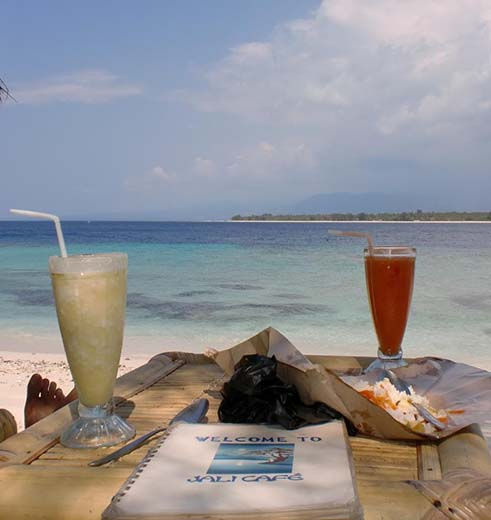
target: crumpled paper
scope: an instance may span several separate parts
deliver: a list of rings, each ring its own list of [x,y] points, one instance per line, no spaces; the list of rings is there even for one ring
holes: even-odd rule
[[[309,404],[319,401],[325,403],[335,409],[352,422],[361,433],[385,439],[415,440],[444,438],[473,423],[489,423],[491,416],[491,373],[478,368],[444,359],[432,357],[411,360],[408,366],[397,370],[398,376],[411,384],[417,393],[427,396],[432,406],[447,409],[463,409],[464,413],[452,416],[452,423],[442,431],[431,434],[425,434],[413,431],[407,426],[398,422],[387,412],[364,397],[342,380],[343,375],[355,376],[370,382],[370,374],[361,374],[361,365],[353,358],[327,357],[312,356],[313,362],[306,357],[284,336],[274,328],[268,328],[249,339],[229,349],[219,352],[213,351],[211,355],[217,364],[229,375],[233,373],[235,364],[246,354],[261,354],[276,358],[279,363],[278,376],[284,381],[295,385],[304,403]]]

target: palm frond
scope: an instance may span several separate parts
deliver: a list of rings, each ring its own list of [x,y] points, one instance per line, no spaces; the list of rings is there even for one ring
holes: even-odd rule
[[[11,94],[7,86],[4,81],[0,78],[0,103],[9,99],[16,101],[14,97]]]

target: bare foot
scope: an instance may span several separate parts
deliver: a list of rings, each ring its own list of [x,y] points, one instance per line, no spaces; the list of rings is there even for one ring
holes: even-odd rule
[[[34,374],[30,379],[27,388],[27,394],[24,412],[26,428],[37,422],[78,397],[74,388],[66,397],[60,388],[57,388],[56,382],[44,378],[39,374]]]

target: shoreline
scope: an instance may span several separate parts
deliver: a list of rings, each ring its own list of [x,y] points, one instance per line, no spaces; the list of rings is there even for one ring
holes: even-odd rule
[[[205,340],[197,336],[182,337],[157,334],[142,335],[129,333],[124,336],[121,359],[146,357],[146,360],[155,355],[168,352],[176,352],[202,353],[209,349],[226,350],[256,335],[264,329],[258,328],[235,334],[223,335]],[[35,358],[46,356],[67,361],[60,332],[46,333],[37,332],[25,333],[14,331],[0,331],[0,357],[4,352],[14,356]],[[376,341],[370,329],[365,336],[361,336],[357,339],[339,342],[320,337],[316,340],[309,336],[304,336],[301,331],[289,331],[270,324],[282,333],[302,352],[308,355],[376,356]],[[435,356],[469,364],[491,371],[491,355],[485,354],[478,349],[471,348],[467,349],[453,348],[442,350],[441,345],[434,343],[427,345],[423,342],[405,341],[404,355],[408,357]],[[0,360],[0,371],[2,366]]]
[[[491,220],[398,220],[276,220],[267,220],[243,219],[239,220],[227,219],[210,219],[188,220],[143,220],[119,219],[105,220],[93,219],[89,220],[85,219],[62,219],[67,222],[83,223],[87,222],[94,223],[111,223],[115,222],[120,223],[205,223],[249,223],[253,222],[270,223],[367,223],[414,224],[491,224]],[[38,222],[38,220],[13,218],[9,219],[3,218],[0,222]]]
[[[36,354],[43,353],[51,355],[58,355],[65,356],[64,349],[61,337],[58,331],[51,333],[25,333],[14,331],[0,332],[0,352],[13,352],[21,354]],[[177,338],[170,338],[153,335],[149,336],[133,335],[128,335],[124,336],[122,352],[122,356],[127,355],[131,356],[148,355],[152,356],[159,353],[178,350],[200,352],[209,346],[193,345],[184,343]]]
[[[73,387],[73,383],[60,337],[56,334],[39,336],[31,335],[0,335],[0,408],[7,408],[15,417],[19,432],[24,428],[23,412],[27,383],[32,374],[37,373],[56,382],[66,395]],[[157,353],[180,351],[202,353],[208,347],[197,342],[187,346],[177,338],[165,338],[158,336],[127,336],[125,339],[118,372],[118,377],[144,364]],[[304,348],[306,354],[346,355],[351,356],[376,356],[376,350],[371,346],[355,345],[318,345],[310,344]],[[491,371],[491,360],[487,360],[472,355],[472,352],[459,352],[459,356],[446,358],[486,370]],[[219,350],[228,349],[246,338],[232,338],[224,345],[222,340],[213,346]],[[301,338],[291,337],[291,342],[303,351]],[[411,348],[405,350],[406,357],[418,357],[416,352],[411,356]],[[439,357],[437,352],[432,351],[424,355]],[[251,331],[250,338],[260,331]]]
[[[256,220],[250,219],[252,220],[237,220],[215,221],[209,221],[213,222],[248,223],[327,223],[374,224],[381,224],[385,223],[392,224],[491,224],[491,221],[443,221],[426,221],[422,220],[406,221],[382,220]]]

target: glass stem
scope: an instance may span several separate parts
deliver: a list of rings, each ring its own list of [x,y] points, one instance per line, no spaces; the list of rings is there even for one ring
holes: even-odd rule
[[[93,407],[88,407],[79,402],[78,409],[79,417],[89,419],[93,418],[94,419],[99,418],[106,417],[112,414],[113,409],[112,404],[112,400],[102,405],[98,405]]]

